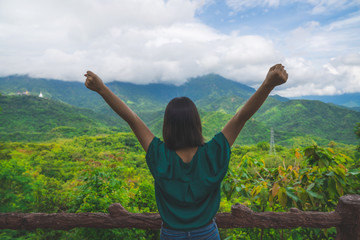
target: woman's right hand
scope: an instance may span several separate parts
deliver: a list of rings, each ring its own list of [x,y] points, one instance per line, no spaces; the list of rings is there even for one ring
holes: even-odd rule
[[[264,82],[267,85],[273,87],[283,84],[287,81],[288,77],[288,75],[282,64],[276,64],[269,69],[268,73]]]
[[[145,151],[147,151],[150,144],[154,137],[153,133],[149,129],[143,121],[138,117],[136,113],[131,110],[126,104],[109,89],[97,75],[90,71],[86,71],[88,72],[84,75],[86,78],[85,85],[87,88],[100,94],[109,106],[123,119],[127,122],[135,134]]]
[[[85,86],[89,89],[96,92],[100,93],[105,87],[105,85],[101,79],[100,77],[99,77],[94,73],[90,71],[87,71],[87,73],[83,75],[86,77]]]

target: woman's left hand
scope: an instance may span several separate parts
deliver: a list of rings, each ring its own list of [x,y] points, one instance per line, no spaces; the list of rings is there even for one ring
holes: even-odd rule
[[[105,87],[105,85],[101,79],[100,77],[99,77],[94,73],[90,71],[87,71],[87,73],[83,75],[86,77],[85,86],[89,89],[96,92],[100,93]]]

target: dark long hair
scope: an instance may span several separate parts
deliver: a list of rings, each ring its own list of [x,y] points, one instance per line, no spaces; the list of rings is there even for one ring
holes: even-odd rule
[[[200,117],[197,109],[194,103],[189,98],[185,97],[178,97],[171,100],[168,104],[166,108],[164,116],[163,129],[163,138],[165,143],[168,148],[172,150],[176,150],[189,147],[196,147],[200,146],[204,144],[204,140],[202,134],[202,130]]]

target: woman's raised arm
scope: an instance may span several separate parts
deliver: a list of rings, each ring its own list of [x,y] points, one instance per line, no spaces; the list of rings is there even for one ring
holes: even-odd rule
[[[135,135],[146,152],[150,144],[154,137],[153,133],[150,130],[145,124],[138,116],[135,112],[134,112],[118,97],[109,89],[97,75],[90,71],[88,71],[85,75],[86,78],[85,85],[88,89],[92,90],[100,94],[110,107],[122,118],[128,123]]]
[[[230,146],[234,143],[240,132],[244,126],[247,120],[251,118],[262,105],[273,89],[277,86],[282,84],[286,82],[288,78],[288,75],[284,68],[281,64],[276,64],[270,68],[268,73],[263,83],[244,105],[225,126],[222,131],[222,132],[229,142]]]

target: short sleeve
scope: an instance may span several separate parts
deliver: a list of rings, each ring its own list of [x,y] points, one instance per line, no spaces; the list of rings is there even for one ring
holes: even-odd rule
[[[148,150],[146,154],[146,161],[149,169],[154,178],[156,177],[156,170],[155,172],[156,166],[156,159],[159,159],[160,151],[160,147],[162,143],[162,142],[159,138],[155,137],[154,137],[148,148]]]
[[[226,138],[222,132],[220,132],[214,136],[212,140],[211,140],[206,144],[205,155],[206,153],[207,164],[211,173],[212,173],[213,178],[213,182],[220,183],[225,176],[228,169],[230,158],[231,153],[230,146]]]

